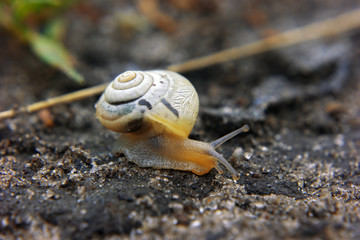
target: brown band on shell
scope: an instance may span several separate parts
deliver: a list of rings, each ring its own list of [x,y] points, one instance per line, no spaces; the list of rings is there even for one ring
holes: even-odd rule
[[[142,121],[143,119],[141,118],[139,119],[135,119],[129,122],[128,123],[128,130],[129,132],[133,132],[138,130],[140,129],[142,125]]]
[[[161,101],[178,119],[179,117],[179,112],[174,108],[172,106],[167,100],[163,98]]]
[[[145,99],[141,99],[140,101],[139,99],[138,105],[146,106],[150,111],[152,108],[152,106],[150,102],[149,102]]]

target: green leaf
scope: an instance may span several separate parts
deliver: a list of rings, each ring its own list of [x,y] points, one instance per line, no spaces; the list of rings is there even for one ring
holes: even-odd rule
[[[62,6],[62,4],[61,0],[13,0],[11,4],[16,18],[21,21],[25,19],[24,18],[30,14],[34,14],[34,13],[48,10],[50,8],[56,9]]]
[[[33,31],[27,33],[27,38],[32,49],[37,56],[45,62],[62,71],[68,76],[74,80],[81,84],[84,83],[84,79],[82,75],[76,71],[74,66],[75,62],[74,58],[66,49],[62,44],[62,43],[49,37],[45,36]]]
[[[52,39],[58,40],[61,41],[65,33],[65,21],[61,18],[55,18],[50,20],[45,24],[43,32],[44,35]]]

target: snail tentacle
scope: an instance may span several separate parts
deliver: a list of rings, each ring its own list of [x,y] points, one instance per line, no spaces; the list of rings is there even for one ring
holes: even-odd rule
[[[238,180],[240,176],[235,170],[229,163],[222,155],[215,151],[215,149],[211,151],[209,151],[209,154],[216,158],[218,161],[226,167],[226,169],[232,173],[232,176],[234,180]],[[219,171],[217,167],[216,169]],[[220,171],[219,173],[221,173]]]
[[[244,125],[236,130],[235,130],[224,136],[210,143],[211,146],[215,149],[227,141],[239,134],[245,132],[249,131],[250,127],[246,124]]]

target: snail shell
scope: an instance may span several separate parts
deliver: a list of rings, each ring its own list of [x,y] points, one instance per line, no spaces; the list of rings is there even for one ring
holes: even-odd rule
[[[234,179],[238,179],[239,175],[232,167],[215,149],[223,143],[238,134],[248,130],[247,125],[215,141],[208,143],[187,139],[195,123],[199,106],[199,100],[195,89],[187,79],[176,73],[164,70],[155,70],[151,71],[128,71],[117,76],[108,86],[96,105],[96,115],[102,125],[109,129],[120,133],[117,150],[126,154],[127,158],[142,167],[173,169],[191,171],[199,175],[207,173],[214,167],[221,173],[223,172],[219,164],[223,164],[232,174]]]
[[[158,122],[157,127],[164,128],[164,131],[174,131],[179,135],[187,137],[195,124],[199,106],[198,96],[194,88],[188,80],[180,75],[171,71],[159,70],[151,71],[128,71],[117,76],[112,83],[110,83],[96,105],[96,116],[103,125],[109,129],[121,133],[134,132],[142,128],[148,128],[156,122]]]

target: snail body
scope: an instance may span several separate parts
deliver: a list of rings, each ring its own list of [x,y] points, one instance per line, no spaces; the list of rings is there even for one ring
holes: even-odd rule
[[[124,153],[128,159],[141,167],[147,167],[191,171],[199,175],[207,174],[214,167],[222,174],[220,162],[232,173],[234,179],[238,179],[239,175],[232,167],[215,149],[224,142],[240,133],[249,130],[247,125],[213,142],[209,143],[187,139],[196,121],[199,107],[199,100],[196,91],[190,82],[182,76],[174,72],[163,70],[154,70],[152,71],[130,71],[120,74],[108,86],[96,104],[96,116],[102,125],[109,129],[120,133],[118,151]]]

